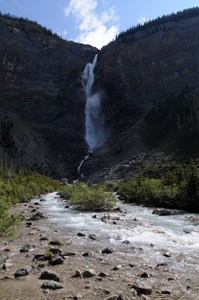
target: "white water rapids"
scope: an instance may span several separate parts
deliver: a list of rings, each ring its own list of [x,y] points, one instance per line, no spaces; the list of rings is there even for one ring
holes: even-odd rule
[[[171,268],[177,269],[182,271],[186,267],[190,270],[199,272],[198,258],[199,260],[199,225],[189,220],[189,216],[199,216],[199,215],[186,214],[171,216],[159,216],[152,214],[152,209],[119,202],[118,206],[127,213],[110,213],[109,223],[102,222],[101,218],[105,213],[97,213],[97,217],[93,219],[93,213],[78,212],[70,208],[64,208],[65,204],[54,192],[45,196],[46,201],[42,203],[42,208],[49,217],[48,221],[50,226],[59,230],[59,236],[68,237],[73,238],[73,242],[76,247],[82,246],[88,249],[88,239],[77,238],[77,232],[81,232],[87,235],[92,234],[97,234],[97,240],[92,245],[92,249],[102,249],[107,246],[117,249],[118,253],[124,252],[127,257],[132,255],[132,246],[139,248],[142,247],[142,251],[138,255],[143,258],[154,267],[157,263],[163,262],[163,253],[170,252],[172,255],[168,262]],[[183,256],[182,261],[177,263],[172,257]],[[123,241],[129,241],[129,245],[124,245]],[[117,224],[112,224],[115,218]]]

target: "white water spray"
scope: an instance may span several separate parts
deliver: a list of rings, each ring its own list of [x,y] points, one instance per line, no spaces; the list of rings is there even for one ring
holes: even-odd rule
[[[94,81],[95,76],[94,74],[94,70],[97,62],[98,54],[96,54],[92,63],[88,63],[85,68],[82,75],[82,83],[85,93],[86,98],[85,115],[85,130],[86,132],[85,137],[88,147],[88,152],[92,154],[95,148],[100,146],[104,143],[107,138],[104,128],[104,119],[101,113],[101,101],[99,93],[92,94],[92,88]],[[81,177],[85,177],[81,172],[81,168],[83,164],[89,157],[87,154],[84,159],[83,159],[78,167],[78,173]]]

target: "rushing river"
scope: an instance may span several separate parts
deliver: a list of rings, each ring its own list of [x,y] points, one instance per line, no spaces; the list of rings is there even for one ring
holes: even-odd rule
[[[97,240],[92,243],[92,249],[100,249],[108,246],[118,250],[118,254],[124,251],[126,256],[131,256],[132,252],[132,248],[139,249],[139,257],[143,257],[146,261],[154,267],[157,262],[163,262],[163,253],[171,255],[169,262],[171,268],[184,270],[185,265],[192,270],[199,271],[198,258],[199,260],[199,224],[190,220],[190,217],[199,217],[199,215],[187,214],[183,214],[171,216],[159,216],[152,214],[152,209],[119,202],[117,204],[123,212],[97,213],[95,218],[93,213],[78,212],[70,208],[65,208],[66,203],[60,199],[56,193],[52,193],[44,196],[45,202],[42,202],[42,210],[49,216],[48,221],[52,227],[59,232],[59,236],[71,238],[75,247],[88,247],[88,239],[83,239],[77,236],[78,231],[84,234],[87,238],[89,234],[96,234]],[[178,257],[178,263],[172,257]],[[104,215],[106,223],[101,220]]]

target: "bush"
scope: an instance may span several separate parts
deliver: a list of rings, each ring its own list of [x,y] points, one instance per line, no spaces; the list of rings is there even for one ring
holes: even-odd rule
[[[118,184],[118,189],[123,196],[125,197],[126,201],[144,205],[149,206],[154,206],[170,208],[178,208],[193,212],[199,212],[199,171],[196,165],[192,160],[189,164],[185,165],[173,165],[163,166],[159,168],[156,168],[156,173],[152,173],[150,178],[146,175],[138,178],[124,181]]]
[[[105,186],[99,185],[94,185],[90,187],[85,183],[79,183],[71,185],[65,186],[64,186],[60,192],[60,195],[68,199],[70,205],[72,205],[76,208],[80,210],[89,211],[99,211],[108,209],[112,208],[115,204],[117,200],[116,195],[111,192],[106,192],[106,190]]]
[[[60,185],[59,183],[51,178],[32,172],[28,169],[17,167],[12,166],[8,167],[8,163],[0,161],[0,236],[14,233],[13,226],[18,223],[20,218],[16,216],[9,216],[9,209],[11,205],[21,201],[33,198],[35,195],[46,192],[57,190]]]

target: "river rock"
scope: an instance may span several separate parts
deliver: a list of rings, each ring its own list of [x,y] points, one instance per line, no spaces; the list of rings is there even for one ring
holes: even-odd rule
[[[77,254],[73,252],[64,252],[62,255],[62,257],[69,256],[75,256]]]
[[[49,242],[49,245],[57,246],[61,246],[64,244],[58,240],[53,240]]]
[[[58,289],[62,289],[63,288],[63,284],[59,283],[55,281],[52,281],[48,282],[44,282],[41,287],[41,288],[46,289],[54,290]]]
[[[100,277],[107,277],[107,274],[103,272],[101,272],[97,275]]]
[[[166,295],[170,295],[171,293],[171,291],[170,290],[165,288],[161,288],[160,290],[161,294]]]
[[[36,214],[32,216],[29,220],[31,221],[35,221],[43,219],[47,219],[48,218],[44,216],[43,213],[39,212],[36,213]]]
[[[13,267],[13,265],[14,264],[10,263],[7,262],[3,264],[1,268],[3,270],[7,270]]]
[[[108,247],[102,250],[102,254],[111,254],[115,251],[111,248]]]
[[[83,276],[81,272],[82,271],[77,270],[75,274],[75,275],[72,276],[72,278],[82,278]]]
[[[76,234],[78,235],[77,236],[81,237],[85,237],[85,234],[84,234],[80,232]]]
[[[46,255],[44,254],[37,254],[35,255],[33,260],[44,261],[46,259]]]
[[[26,222],[27,227],[28,226],[31,226],[32,224],[32,222]]]
[[[42,241],[47,241],[49,239],[45,236],[43,236],[39,239]]]
[[[116,207],[111,210],[114,212],[116,212],[123,213],[122,209],[120,207]]]
[[[92,253],[88,251],[88,252],[83,253],[82,256],[85,257],[89,257],[94,255]]]
[[[25,266],[25,267],[18,270],[16,272],[14,275],[15,277],[16,278],[24,276],[26,276],[31,272],[32,268],[31,266]]]
[[[49,251],[54,255],[61,255],[62,254],[62,250],[57,248],[50,248]]]
[[[51,280],[55,281],[60,282],[60,280],[59,276],[55,273],[48,270],[47,270],[43,272],[42,273],[39,279],[44,279]]]
[[[49,261],[49,264],[53,266],[58,265],[60,265],[64,263],[64,259],[60,257],[58,257]]]
[[[165,216],[174,215],[178,215],[183,213],[183,211],[177,210],[173,210],[162,208],[164,209],[157,209],[153,210],[152,214],[156,214],[160,216]]]
[[[168,258],[172,256],[172,254],[168,252],[167,252],[163,254],[163,256]]]
[[[143,278],[149,278],[151,276],[147,273],[145,272],[141,274],[140,277]]]
[[[159,263],[161,264],[157,264],[155,268],[155,270],[158,270],[163,268],[168,267],[167,263]]]
[[[30,248],[30,245],[27,244],[23,246],[20,250],[21,253],[25,252],[29,252]]]
[[[150,286],[142,284],[138,284],[131,287],[135,290],[137,290],[135,291],[139,294],[150,295],[152,292],[152,288]]]
[[[115,266],[112,270],[114,271],[117,271],[123,267],[120,265]]]
[[[96,276],[96,274],[95,270],[91,269],[89,270],[87,270],[83,272],[83,277],[86,278],[90,278]]]
[[[93,240],[97,240],[97,236],[94,234],[89,234],[89,238]]]
[[[124,245],[126,245],[130,244],[130,241],[126,240],[121,243]]]

